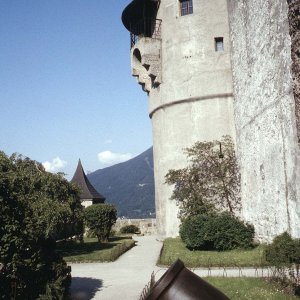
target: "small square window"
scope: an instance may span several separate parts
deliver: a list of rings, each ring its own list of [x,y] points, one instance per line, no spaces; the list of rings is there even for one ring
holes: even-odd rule
[[[223,37],[219,37],[215,38],[215,50],[216,52],[220,52],[224,51],[224,46]]]
[[[188,14],[192,14],[193,12],[193,1],[191,0],[180,0],[180,8],[181,16],[188,15]]]

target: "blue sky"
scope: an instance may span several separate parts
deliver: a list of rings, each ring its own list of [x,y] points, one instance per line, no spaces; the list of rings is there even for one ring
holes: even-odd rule
[[[0,0],[0,149],[9,155],[16,152],[41,162],[51,171],[62,171],[72,176],[80,156],[86,171],[93,171],[139,154],[152,145],[151,123],[148,114],[147,96],[136,82],[130,71],[129,32],[122,26],[121,17],[122,11],[130,1],[126,0],[53,0],[49,1],[33,0]]]

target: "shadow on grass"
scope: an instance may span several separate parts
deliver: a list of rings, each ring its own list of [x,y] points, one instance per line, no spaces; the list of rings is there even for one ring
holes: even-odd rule
[[[110,237],[109,240],[111,242],[121,241],[123,240],[130,239],[132,238],[130,234],[129,236],[122,236]]]
[[[70,291],[71,293],[71,299],[74,300],[87,300],[92,299],[95,295],[97,291],[99,291],[102,286],[102,280],[97,279],[93,278],[79,277],[73,277]]]
[[[65,257],[88,254],[99,250],[111,249],[116,246],[117,243],[123,240],[125,240],[129,238],[127,237],[111,237],[113,238],[109,238],[109,242],[100,244],[97,240],[93,241],[87,241],[83,243],[81,243],[74,241],[68,241],[57,244],[57,252],[61,254],[64,258]]]

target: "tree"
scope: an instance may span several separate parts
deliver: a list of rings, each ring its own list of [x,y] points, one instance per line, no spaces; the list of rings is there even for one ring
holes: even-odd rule
[[[117,212],[114,206],[110,204],[95,204],[88,207],[84,210],[86,224],[91,231],[94,232],[98,239],[99,243],[107,242],[110,234],[111,229],[113,225],[116,221]]]
[[[183,220],[190,216],[201,214],[209,214],[221,211],[228,211],[232,214],[240,210],[240,175],[232,139],[228,136],[223,136],[220,141],[202,142],[198,142],[190,148],[186,148],[185,151],[190,162],[189,166],[185,168],[176,170],[170,170],[166,176],[166,184],[175,185],[171,198],[177,201],[180,207],[179,217]]]
[[[0,151],[0,261],[2,265],[0,273],[0,299],[9,299],[14,296],[18,299],[61,299],[67,294],[71,279],[70,272],[71,270],[56,251],[56,239],[79,233],[83,218],[83,214],[78,190],[59,174],[53,174],[46,172],[41,164],[28,158],[16,155],[9,157]]]

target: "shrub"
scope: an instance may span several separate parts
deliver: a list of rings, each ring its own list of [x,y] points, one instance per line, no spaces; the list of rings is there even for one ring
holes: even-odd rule
[[[267,261],[271,263],[275,267],[275,271],[272,276],[271,281],[273,281],[280,285],[284,289],[299,296],[300,294],[300,275],[299,271],[300,267],[300,239],[292,239],[290,235],[286,232],[275,238],[272,244],[268,245],[265,251],[265,256]]]
[[[208,231],[207,225],[210,218],[209,216],[205,215],[196,215],[198,216],[194,216],[187,219],[181,224],[180,229],[180,234],[182,241],[186,244],[187,248],[192,249],[212,249],[212,247],[211,242],[207,239],[206,234]]]
[[[114,206],[109,204],[95,204],[85,208],[84,212],[86,224],[90,230],[94,232],[99,242],[107,242],[109,237],[112,226],[116,221],[117,212]]]
[[[121,226],[120,232],[124,234],[130,233],[131,234],[137,233],[140,232],[139,228],[135,225],[126,225],[122,227]]]
[[[183,241],[189,249],[200,250],[215,250],[222,251],[240,248],[247,248],[252,247],[254,235],[254,227],[250,225],[246,224],[235,217],[226,213],[218,215],[200,215],[189,218],[181,224],[180,235]]]
[[[283,233],[275,238],[272,244],[268,245],[265,251],[266,260],[275,266],[295,264],[300,264],[300,240],[298,239],[293,240],[290,235],[286,232]]]
[[[213,243],[213,247],[215,250],[222,251],[235,249],[239,248],[244,249],[249,248],[253,246],[254,232],[254,228],[251,224],[247,224],[235,217],[227,213],[224,213],[217,216],[210,218],[207,225],[208,232],[206,233]]]

